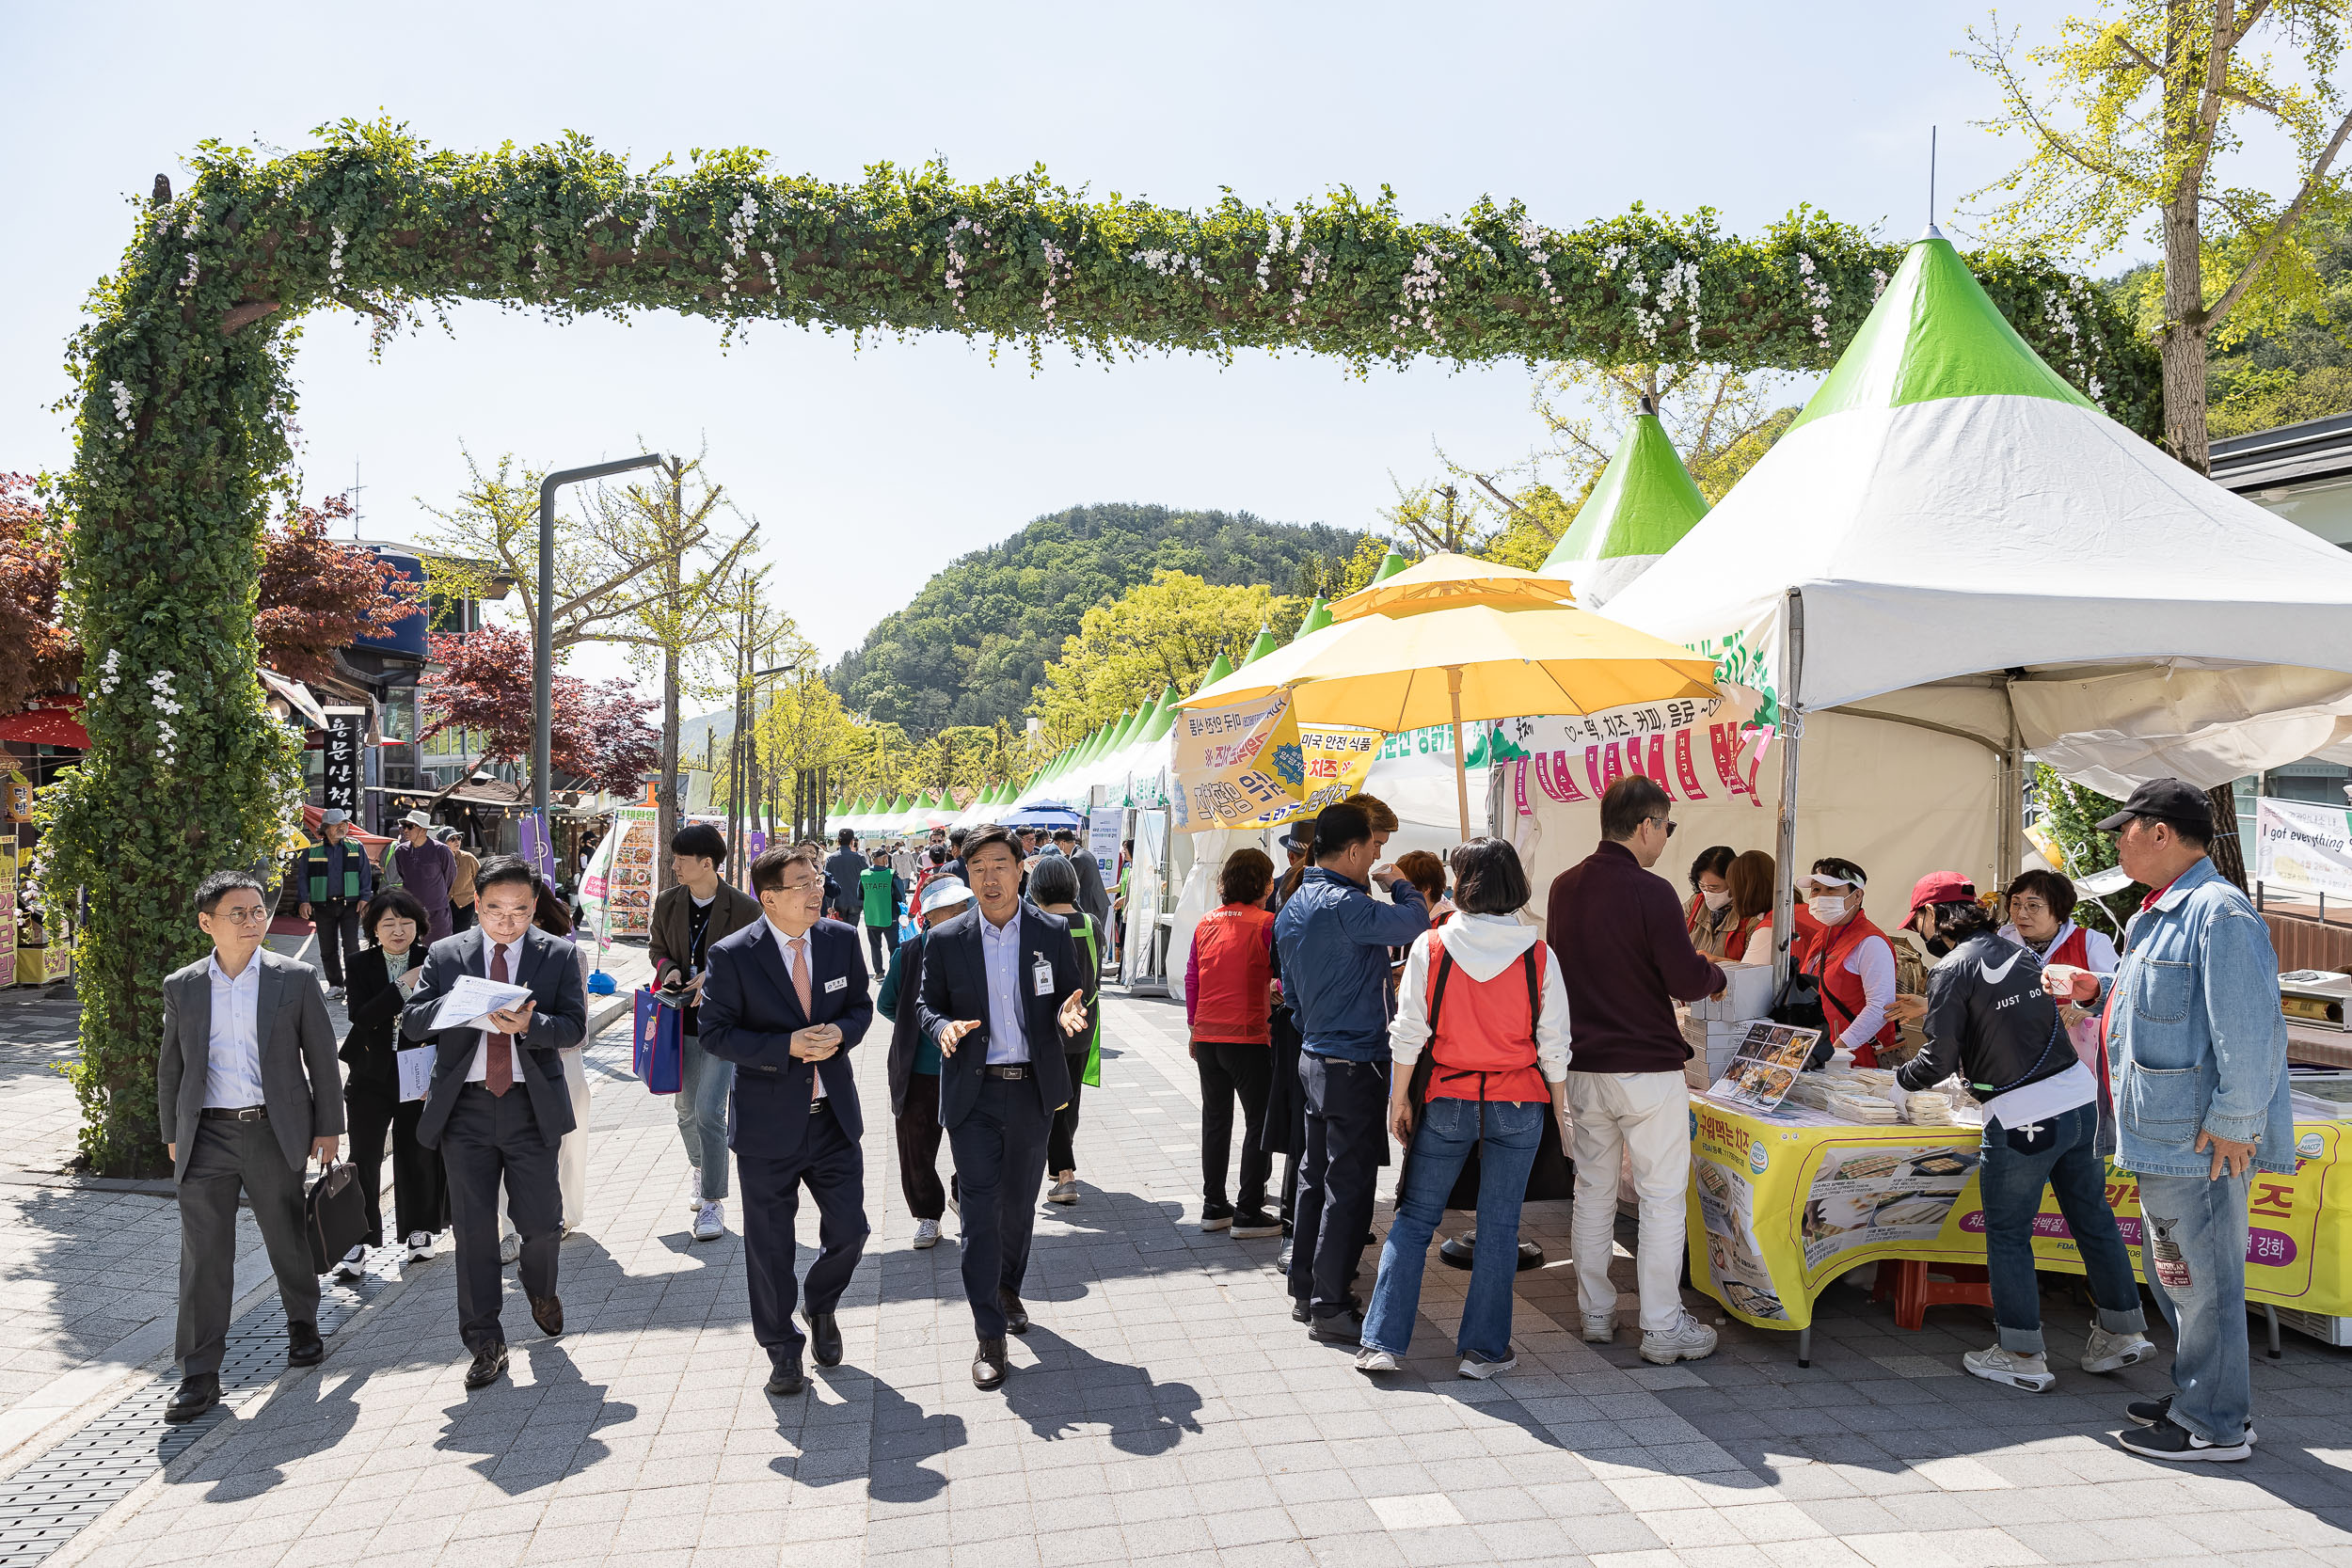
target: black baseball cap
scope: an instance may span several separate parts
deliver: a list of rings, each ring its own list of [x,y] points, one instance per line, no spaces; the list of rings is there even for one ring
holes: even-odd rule
[[[2097,832],[2120,832],[2133,817],[2144,817],[2185,826],[2208,838],[2213,831],[2211,806],[2204,792],[2177,778],[2164,778],[2138,784],[2119,812],[2096,823]]]

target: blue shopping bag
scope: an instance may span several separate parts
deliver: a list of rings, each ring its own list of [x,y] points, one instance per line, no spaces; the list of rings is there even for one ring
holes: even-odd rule
[[[683,1019],[679,1008],[647,988],[640,988],[634,992],[635,1015],[632,1061],[634,1072],[654,1095],[669,1095],[680,1092],[682,1078],[681,1046]]]

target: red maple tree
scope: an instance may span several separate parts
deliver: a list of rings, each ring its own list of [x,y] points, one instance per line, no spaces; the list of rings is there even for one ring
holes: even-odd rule
[[[419,689],[422,714],[430,721],[419,739],[428,739],[449,728],[462,728],[481,737],[483,768],[501,761],[529,764],[533,737],[532,642],[521,630],[493,625],[463,636],[437,634],[430,639],[434,668]],[[657,704],[638,696],[625,679],[594,684],[559,672],[552,680],[550,752],[552,765],[598,789],[617,795],[637,795],[643,776],[659,764],[659,737],[644,718]]]
[[[36,499],[31,476],[0,472],[0,716],[20,711],[32,697],[66,689],[78,676],[81,661],[79,647],[61,624],[62,538]]]
[[[331,540],[329,524],[348,521],[353,512],[347,497],[328,497],[317,506],[299,505],[265,535],[254,625],[265,663],[281,674],[308,682],[335,674],[335,652],[363,637],[383,638],[421,609],[416,602],[417,585],[369,549]]]

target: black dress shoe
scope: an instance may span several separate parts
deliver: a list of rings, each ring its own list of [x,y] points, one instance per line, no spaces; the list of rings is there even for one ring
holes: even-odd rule
[[[839,1364],[843,1356],[843,1342],[834,1313],[829,1312],[808,1314],[807,1319],[812,1354],[819,1366],[831,1368]]]
[[[563,1307],[559,1297],[550,1295],[531,1298],[531,1310],[534,1322],[549,1338],[563,1336],[564,1324]]]
[[[1290,1314],[1293,1321],[1301,1323],[1306,1323],[1311,1322],[1311,1314],[1308,1298],[1296,1297],[1292,1300]]]
[[[1009,1291],[1000,1289],[998,1295],[998,1304],[1006,1318],[1008,1332],[1014,1335],[1025,1334],[1030,1326],[1030,1318],[1019,1298]]]
[[[779,1397],[800,1394],[805,1386],[801,1360],[797,1354],[786,1354],[771,1359],[771,1374],[766,1385],[766,1393]]]
[[[219,1402],[220,1386],[217,1374],[205,1373],[189,1376],[181,1385],[165,1408],[164,1420],[172,1423],[183,1423],[197,1419]]]
[[[507,1370],[509,1354],[503,1342],[483,1348],[476,1353],[465,1377],[465,1386],[469,1391],[482,1389],[498,1381]]]
[[[972,1370],[974,1383],[977,1388],[993,1389],[1003,1384],[1007,1371],[1007,1355],[1006,1341],[1000,1338],[979,1339]]]
[[[325,1358],[326,1349],[314,1324],[307,1323],[289,1323],[287,1362],[290,1367],[301,1368],[317,1365]]]

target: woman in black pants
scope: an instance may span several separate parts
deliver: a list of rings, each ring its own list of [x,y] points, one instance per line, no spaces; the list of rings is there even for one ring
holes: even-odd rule
[[[447,1180],[438,1150],[421,1146],[416,1134],[424,1101],[400,1100],[396,1054],[400,1012],[422,973],[426,913],[412,895],[398,889],[377,893],[361,922],[369,942],[348,965],[350,1031],[339,1054],[346,1068],[345,1097],[352,1154],[365,1199],[369,1228],[364,1243],[355,1247],[335,1266],[337,1278],[358,1278],[368,1246],[382,1245],[381,1169],[387,1129],[390,1132],[398,1236],[405,1239],[409,1262],[431,1257],[435,1236],[450,1223]]]
[[[1079,1118],[1079,1103],[1088,1068],[1100,1037],[1099,998],[1102,968],[1099,938],[1076,905],[1077,877],[1073,864],[1060,854],[1040,855],[1029,873],[1027,896],[1044,911],[1067,919],[1089,978],[1085,986],[1090,1027],[1088,1033],[1065,1043],[1071,1087],[1069,1102],[1055,1114],[1049,1130],[1047,1170],[1052,1179],[1045,1200],[1066,1206],[1078,1201],[1074,1143]]]

